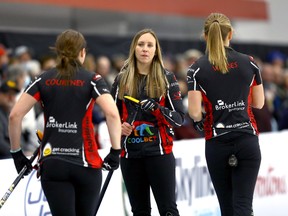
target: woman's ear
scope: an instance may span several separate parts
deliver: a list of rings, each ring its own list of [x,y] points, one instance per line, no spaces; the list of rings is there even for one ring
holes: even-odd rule
[[[86,49],[84,47],[80,52],[80,56],[83,57],[86,55]]]
[[[86,54],[86,50],[84,47],[83,49],[81,49],[79,54],[78,57],[79,61],[80,59],[81,64],[83,64],[85,60]]]
[[[202,36],[205,41],[207,41],[207,35],[206,34],[202,34],[204,35]]]
[[[232,39],[233,35],[233,30],[231,30],[228,34],[228,40],[230,41]]]

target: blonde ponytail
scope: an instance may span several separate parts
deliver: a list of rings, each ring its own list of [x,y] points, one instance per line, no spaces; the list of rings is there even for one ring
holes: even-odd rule
[[[227,37],[229,32],[232,31],[232,27],[230,21],[225,15],[217,13],[211,13],[205,21],[204,32],[206,39],[206,52],[208,55],[209,62],[215,67],[217,71],[219,71],[223,73],[227,73],[228,71],[228,64],[224,43],[224,41]]]

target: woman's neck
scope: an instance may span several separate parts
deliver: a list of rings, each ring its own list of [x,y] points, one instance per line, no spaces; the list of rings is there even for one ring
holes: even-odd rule
[[[144,75],[148,75],[150,72],[150,63],[149,65],[145,64],[146,65],[138,63],[137,66],[138,73]]]

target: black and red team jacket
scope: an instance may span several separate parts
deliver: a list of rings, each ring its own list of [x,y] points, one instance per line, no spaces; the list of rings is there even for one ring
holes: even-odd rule
[[[174,74],[165,70],[163,70],[168,81],[168,83],[166,95],[159,98],[152,98],[159,104],[159,108],[152,111],[144,111],[136,104],[127,100],[120,100],[118,97],[119,83],[121,72],[116,78],[112,86],[111,93],[115,100],[120,113],[122,122],[131,122],[131,117],[133,120],[132,122],[134,129],[130,135],[126,137],[122,137],[122,144],[123,148],[121,156],[128,158],[140,158],[152,156],[157,156],[171,153],[172,151],[174,135],[173,127],[180,127],[184,121],[184,109],[178,82]],[[145,91],[146,85],[146,76],[141,75],[140,90],[137,99],[141,101],[148,98]]]
[[[45,120],[45,124],[40,156],[40,161],[51,159],[58,159],[85,167],[102,168],[102,160],[98,153],[98,149],[94,135],[94,127],[92,121],[92,110],[96,100],[101,94],[110,94],[107,84],[101,76],[81,68],[78,70],[73,78],[68,80],[58,79],[57,77],[58,71],[55,68],[45,72],[38,77],[26,88],[25,92],[29,94],[42,104]]]
[[[201,91],[203,100],[204,107],[206,112],[206,116],[204,124],[205,138],[210,139],[233,131],[242,132],[258,135],[258,131],[255,119],[252,111],[251,102],[252,86],[263,84],[259,68],[252,57],[238,52],[229,47],[226,47],[229,71],[224,74],[218,71],[218,69],[209,62],[207,54],[203,56],[190,66],[187,73],[187,79],[188,91]]]

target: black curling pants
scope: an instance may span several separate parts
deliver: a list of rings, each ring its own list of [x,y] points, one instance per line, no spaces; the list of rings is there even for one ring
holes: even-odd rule
[[[61,160],[50,159],[43,162],[41,166],[41,184],[49,205],[52,216],[95,216],[94,214],[96,209],[97,199],[98,199],[102,181],[102,173],[101,169],[97,169],[84,167],[77,165],[72,164]]]
[[[151,216],[150,190],[151,187],[158,209],[161,216],[179,216],[176,203],[175,187],[176,183],[175,176],[175,159],[172,153],[171,154],[159,156],[135,159],[131,159],[121,158],[121,169],[125,185],[127,190],[130,203],[132,208],[133,216]]]
[[[205,151],[207,164],[220,206],[222,216],[253,216],[253,211],[252,206],[254,190],[260,166],[261,158],[261,154],[257,136],[246,133],[238,133],[232,132],[225,135],[206,141],[206,149]],[[236,167],[232,167],[228,164],[228,160],[231,154],[235,154],[239,163]]]

